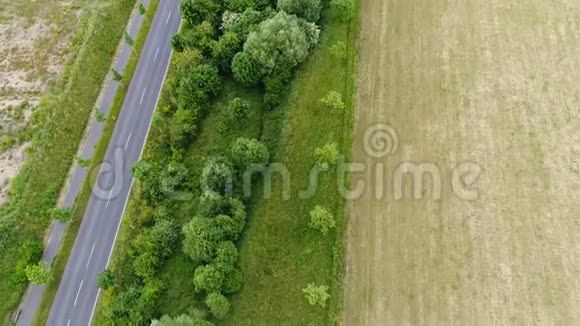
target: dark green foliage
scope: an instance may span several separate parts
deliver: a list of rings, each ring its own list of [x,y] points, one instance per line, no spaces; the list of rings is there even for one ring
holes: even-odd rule
[[[52,209],[51,214],[51,218],[60,222],[61,223],[67,223],[71,220],[72,216],[72,210],[73,209],[69,208],[56,207]]]
[[[158,320],[153,320],[150,326],[213,326],[215,325],[211,322],[204,320],[203,317],[183,315],[172,318],[166,315]]]
[[[198,116],[196,110],[182,108],[178,108],[172,116],[170,117],[168,122],[169,140],[170,145],[174,148],[181,148],[184,146],[194,137],[197,130],[197,126]]]
[[[160,264],[172,254],[178,238],[178,232],[176,227],[172,222],[165,220],[158,220],[154,226],[138,236],[133,242],[133,249],[135,258],[133,262],[134,271],[136,275],[144,279],[151,279],[160,266]]]
[[[335,11],[336,13],[337,18],[338,18],[343,21],[347,21],[349,20],[354,16],[355,12],[355,4],[353,0],[331,0],[330,5]]]
[[[133,286],[124,291],[120,292],[115,295],[110,303],[106,312],[107,317],[115,324],[122,325],[147,325],[156,313],[156,307],[155,302],[159,297],[164,288],[164,284],[158,280],[153,279],[148,281],[142,286]]]
[[[238,138],[231,147],[230,156],[234,167],[239,176],[251,169],[257,166],[264,166],[269,160],[269,152],[265,145],[254,139]]]
[[[201,185],[204,192],[211,192],[223,195],[231,195],[233,191],[233,184],[234,172],[232,168],[231,163],[226,157],[220,156],[209,159],[202,172],[201,179]]]
[[[219,291],[223,284],[224,279],[224,275],[223,271],[213,264],[208,264],[210,265],[200,266],[196,268],[193,281],[194,282],[195,290],[198,292],[206,291],[207,292],[212,292]]]
[[[221,79],[219,76],[218,69],[214,66],[207,64],[201,64],[194,67],[179,81],[179,85],[177,90],[178,106],[184,108],[189,108],[197,106],[206,105],[208,100],[216,96],[220,89],[221,85]]]
[[[212,0],[181,0],[180,7],[183,18],[187,21],[190,26],[194,26],[200,23],[205,20],[209,21],[213,21],[215,20],[220,8],[219,4]]]
[[[242,12],[248,8],[252,8],[255,4],[255,0],[224,0],[224,5],[226,9],[235,12]]]
[[[23,286],[28,283],[28,279],[26,273],[26,267],[30,265],[35,264],[41,259],[43,252],[43,245],[41,241],[35,240],[30,240],[23,244],[20,248],[18,252],[18,260],[16,264],[16,268],[10,279],[11,283],[18,286]]]
[[[212,55],[214,60],[219,67],[224,71],[229,71],[232,60],[236,53],[241,50],[243,44],[237,34],[233,32],[226,32],[220,37],[218,41],[213,44],[212,51]]]
[[[210,311],[215,317],[219,319],[223,319],[228,313],[230,309],[230,303],[228,299],[220,293],[210,293],[206,298],[205,302],[208,307]]]
[[[292,75],[289,69],[285,69],[265,78],[264,83],[265,92],[264,95],[264,104],[266,108],[271,109],[277,107],[285,97],[287,92],[288,86],[290,80]]]
[[[231,68],[234,76],[237,81],[245,85],[251,86],[256,84],[262,79],[263,75],[260,69],[258,62],[252,57],[245,52],[240,52],[235,55],[233,59]]]
[[[115,278],[113,273],[108,269],[106,269],[106,270],[100,273],[97,277],[97,284],[101,289],[106,290],[107,290],[115,285]]]
[[[259,11],[249,8],[241,13],[225,12],[222,21],[222,25],[221,27],[224,32],[228,32],[229,31],[237,34],[241,40],[245,40],[250,32],[257,30],[258,26],[263,20],[266,16],[265,14]]]
[[[317,22],[320,17],[320,13],[322,5],[320,0],[277,0],[277,6],[279,10],[282,10],[289,14],[294,14],[301,18],[311,22]]]
[[[233,98],[229,103],[227,108],[229,121],[233,124],[236,125],[244,124],[248,119],[250,106],[249,108],[249,102],[240,98]]]

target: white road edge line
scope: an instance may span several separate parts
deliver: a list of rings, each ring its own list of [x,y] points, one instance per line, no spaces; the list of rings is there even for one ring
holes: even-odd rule
[[[127,148],[129,143],[132,136],[132,133],[130,133],[127,139],[126,143],[124,147],[125,151]]]
[[[89,257],[87,261],[86,267],[87,269],[89,265],[93,254],[95,247],[96,243],[97,242],[93,243],[90,253]]]
[[[76,306],[77,302],[82,288],[84,280],[81,280],[81,282],[76,296],[73,306],[77,307]]]
[[[127,198],[126,199],[117,228],[113,244],[105,268],[108,268],[120,229],[122,222],[123,216],[127,206],[128,202],[132,189],[134,178],[132,178]],[[168,73],[172,58],[173,54],[173,49],[171,48],[168,62],[165,73],[163,78],[163,82],[158,93],[154,109],[153,114],[155,114],[163,87]],[[97,292],[97,293],[91,314],[89,321],[88,326],[91,326],[94,315],[99,297],[101,292],[100,287]],[[139,159],[142,157],[149,134],[153,119],[153,115],[150,121],[142,148],[140,154]],[[178,31],[181,29],[182,21],[180,21]]]
[[[147,88],[144,88],[140,101],[140,104],[142,104],[144,98]]]
[[[173,11],[170,11],[167,17],[165,25],[166,24],[167,25],[171,16],[172,12]]]
[[[67,323],[67,326],[70,326],[71,320],[69,319]]]
[[[158,56],[160,49],[159,47],[158,47],[155,54],[154,59],[154,61],[155,63]]]

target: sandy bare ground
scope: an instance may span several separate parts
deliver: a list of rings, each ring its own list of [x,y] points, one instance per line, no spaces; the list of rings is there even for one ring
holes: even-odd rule
[[[69,42],[79,22],[80,10],[86,0],[57,0],[53,1],[39,0],[0,0],[0,143],[7,137],[14,137],[25,128],[33,111],[37,108],[40,98],[48,89],[51,83],[59,79],[63,66],[70,54]],[[0,203],[6,200],[8,190],[8,180],[15,176],[25,159],[24,149],[27,145],[17,144],[12,148],[0,150]]]
[[[573,0],[482,1],[478,0],[362,0],[362,23],[354,158],[371,166],[385,163],[384,177],[378,179],[375,172],[355,176],[373,186],[386,184],[384,198],[370,192],[353,201],[349,236],[344,325],[580,325],[580,6]],[[411,178],[407,175],[404,199],[395,200],[394,173],[403,162],[433,163],[441,179],[441,197],[437,199],[433,178],[425,177],[421,199],[412,198]],[[398,146],[393,154],[378,158],[370,157],[365,149],[365,130],[378,122],[388,123],[398,134]],[[478,199],[462,200],[451,185],[454,167],[463,162],[473,162],[483,170],[476,183],[468,180],[460,185],[468,190],[478,189]]]

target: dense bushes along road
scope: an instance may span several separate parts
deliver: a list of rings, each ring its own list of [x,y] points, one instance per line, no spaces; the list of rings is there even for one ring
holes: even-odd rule
[[[181,9],[185,24],[181,32],[174,37],[172,44],[176,52],[153,125],[150,139],[143,161],[134,166],[134,174],[138,182],[111,269],[100,278],[102,286],[108,290],[97,318],[99,322],[145,325],[169,310],[189,314],[178,318],[189,324],[208,324],[226,317],[230,309],[229,295],[239,292],[245,278],[238,266],[238,246],[247,222],[246,206],[249,199],[241,196],[241,176],[248,167],[267,163],[276,150],[282,122],[279,106],[284,100],[296,67],[305,60],[319,42],[320,30],[317,25],[323,4],[315,0],[227,0],[223,2],[211,0],[182,0]],[[167,316],[153,324],[168,325],[172,318]]]

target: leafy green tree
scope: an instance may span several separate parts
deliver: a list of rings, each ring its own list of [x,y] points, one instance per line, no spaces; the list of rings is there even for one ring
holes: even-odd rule
[[[219,243],[216,252],[216,257],[214,261],[217,267],[225,271],[228,271],[232,269],[239,256],[238,251],[236,247],[232,241],[224,241]]]
[[[284,69],[292,69],[304,60],[307,56],[311,47],[318,42],[319,29],[313,24],[305,23],[301,21],[295,16],[281,11],[273,17],[263,22],[257,31],[250,34],[244,46],[244,51],[235,55],[232,65],[232,70],[236,79],[241,82],[246,83],[259,80],[264,76],[269,75],[277,70]]]
[[[183,241],[183,252],[187,254],[195,263],[208,262],[214,258],[219,242],[223,237],[223,232],[214,225],[211,219],[195,216],[192,220],[183,227],[184,240]]]
[[[172,36],[171,43],[172,47],[176,52],[180,52],[184,51],[187,46],[187,41],[183,34],[181,33],[177,33]]]
[[[100,273],[97,277],[97,283],[98,287],[104,290],[108,290],[109,289],[115,285],[115,277],[112,271],[108,269],[105,269],[104,271]]]
[[[318,167],[324,171],[328,170],[332,166],[337,162],[339,155],[338,149],[336,143],[330,143],[315,149],[315,160]]]
[[[29,240],[24,243],[19,249],[18,254],[18,260],[15,267],[15,271],[10,280],[12,284],[20,286],[26,285],[29,282],[26,270],[28,266],[34,264],[39,261],[42,257],[43,252],[44,248],[42,242],[38,240]]]
[[[254,139],[242,138],[238,138],[231,147],[230,154],[231,160],[237,173],[241,175],[254,165],[265,165],[269,160],[269,153],[267,147],[262,143]]]
[[[224,70],[229,70],[233,59],[237,52],[241,50],[243,44],[237,34],[233,32],[226,32],[213,44],[212,51],[212,56],[217,64]]]
[[[77,156],[76,159],[77,162],[80,167],[86,168],[90,166],[91,162],[91,158],[84,158],[81,156]]]
[[[172,199],[179,199],[188,196],[187,187],[189,173],[187,169],[184,164],[172,160],[163,168],[159,179],[159,189],[162,194],[167,198]]]
[[[183,108],[191,108],[192,106],[203,105],[207,103],[209,99],[217,95],[221,86],[221,80],[217,68],[214,66],[206,64],[201,64],[192,68],[187,75],[179,81],[179,86],[177,90],[178,102],[179,106]]]
[[[215,317],[219,319],[223,319],[229,313],[230,307],[230,303],[228,299],[220,293],[213,292],[215,293],[211,293],[206,297],[205,302],[208,307],[210,311]]]
[[[331,297],[328,293],[329,287],[325,285],[318,286],[311,282],[307,287],[303,289],[303,291],[310,305],[319,305],[324,308],[328,299]]]
[[[352,19],[355,13],[355,5],[353,0],[331,0],[330,5],[336,13],[336,15],[340,20],[345,21]]]
[[[146,12],[146,8],[144,4],[142,3],[140,3],[139,6],[139,11],[140,15],[144,15]]]
[[[172,147],[176,148],[180,148],[184,147],[189,140],[194,136],[197,130],[197,120],[198,118],[195,110],[188,109],[182,108],[178,108],[175,112],[171,117],[169,121],[169,140]]]
[[[224,274],[222,270],[211,264],[203,266],[197,267],[194,273],[194,285],[196,292],[200,292],[204,291],[209,292],[217,292],[221,290],[223,284],[224,278]]]
[[[264,96],[264,104],[267,109],[272,109],[278,106],[284,98],[286,94],[288,88],[289,82],[292,76],[290,69],[284,69],[265,77],[264,82],[265,93]]]
[[[97,107],[95,107],[94,116],[95,114],[95,120],[100,123],[102,123],[106,121],[106,114],[101,110]]]
[[[220,8],[217,2],[213,0],[180,0],[180,10],[184,19],[187,21],[190,26],[194,26],[200,23],[205,20],[210,21],[215,21]]]
[[[136,274],[144,279],[149,279],[153,278],[159,267],[173,252],[179,235],[175,224],[171,221],[159,219],[153,227],[138,235],[132,243],[136,257],[133,261],[133,266]]]
[[[239,123],[243,123],[247,122],[249,115],[249,111],[250,107],[249,102],[243,99],[239,98],[233,98],[229,103],[227,107],[228,116],[231,122]]]
[[[32,265],[28,265],[25,270],[26,275],[28,280],[33,284],[44,284],[51,280],[52,276],[51,269],[49,265],[41,261],[37,264]]]
[[[68,223],[72,218],[72,210],[71,208],[59,207],[54,207],[51,211],[51,218],[60,222],[61,223]]]
[[[217,156],[219,157],[214,157],[209,160],[202,171],[201,180],[202,189],[206,192],[213,192],[222,195],[228,195],[232,193],[233,189],[233,170],[230,162],[226,157]]]
[[[134,40],[129,33],[125,31],[124,35],[124,39],[127,45],[128,45],[133,48],[134,46]]]
[[[310,215],[310,227],[321,232],[325,235],[327,234],[329,230],[336,227],[336,222],[334,216],[326,209],[321,206],[317,205],[311,210]]]
[[[221,29],[225,32],[232,32],[238,35],[241,40],[246,40],[250,32],[257,30],[259,25],[265,17],[263,13],[251,8],[249,8],[241,13],[227,11],[223,14],[222,18],[222,22]]]
[[[223,293],[230,294],[237,293],[241,289],[243,276],[241,271],[235,268],[232,269],[226,272],[226,276],[225,276],[222,288]]]
[[[234,57],[232,61],[231,69],[236,80],[244,85],[251,86],[255,85],[263,78],[263,74],[261,70],[260,64],[252,57],[248,53],[244,52],[238,52]]]
[[[345,105],[343,101],[342,96],[341,94],[335,91],[330,91],[325,97],[321,99],[321,103],[327,107],[333,109],[337,110],[341,110],[345,108]]]
[[[313,22],[317,22],[320,17],[320,13],[322,5],[320,0],[278,0],[277,5],[278,9],[284,11],[289,14],[294,14],[308,21]]]

